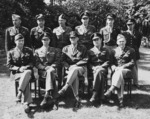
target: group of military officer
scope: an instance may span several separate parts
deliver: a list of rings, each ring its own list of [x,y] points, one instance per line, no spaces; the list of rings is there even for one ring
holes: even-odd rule
[[[106,26],[97,33],[95,27],[89,24],[90,16],[89,12],[83,12],[81,15],[81,20],[82,24],[76,27],[74,31],[72,31],[72,28],[66,25],[67,20],[65,15],[61,14],[58,19],[59,26],[52,31],[51,29],[45,26],[45,19],[43,14],[36,15],[36,18],[38,26],[31,29],[31,31],[29,34],[29,30],[21,25],[21,16],[14,14],[12,16],[13,26],[6,29],[5,39],[5,43],[7,55],[7,64],[11,72],[11,78],[15,80],[19,80],[19,84],[17,97],[16,102],[20,102],[23,94],[24,96],[24,104],[25,112],[29,112],[30,110],[29,104],[33,102],[32,101],[29,85],[29,81],[33,78],[33,68],[34,66],[38,69],[39,79],[45,82],[45,93],[44,98],[40,105],[43,106],[47,104],[49,99],[53,100],[54,104],[53,108],[58,110],[58,104],[57,99],[64,94],[68,87],[72,87],[73,92],[75,97],[75,103],[74,107],[77,108],[80,106],[79,87],[79,79],[82,75],[85,79],[85,83],[88,87],[88,73],[92,72],[93,79],[92,94],[90,101],[92,104],[99,100],[102,102],[105,98],[105,97],[109,97],[111,93],[114,89],[118,89],[118,96],[120,100],[120,105],[123,105],[123,95],[124,77],[132,77],[130,72],[134,72],[134,84],[137,85],[137,64],[136,62],[139,58],[139,49],[141,38],[139,34],[134,30],[135,23],[134,19],[129,19],[127,22],[128,30],[123,32],[114,27],[115,15],[111,14],[106,14]],[[108,91],[104,95],[104,86],[105,78],[108,72],[108,67],[112,67],[112,72],[114,72],[112,78],[112,85]],[[63,66],[67,74],[67,79],[65,84],[62,88],[62,70]],[[57,89],[56,79],[58,79],[58,86],[59,92]],[[136,52],[136,57],[133,56]]]

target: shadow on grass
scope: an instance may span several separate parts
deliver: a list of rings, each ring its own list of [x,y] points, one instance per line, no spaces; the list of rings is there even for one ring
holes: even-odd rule
[[[130,101],[129,95],[126,95],[124,99],[124,101],[125,107],[127,107],[137,109],[150,109],[150,95],[142,94],[132,94],[132,97]]]

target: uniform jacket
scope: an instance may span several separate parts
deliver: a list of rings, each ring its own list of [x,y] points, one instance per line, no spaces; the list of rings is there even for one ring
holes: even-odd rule
[[[109,61],[109,53],[106,48],[102,48],[99,50],[95,47],[91,48],[88,52],[89,58],[89,62],[88,63],[92,66],[102,66],[104,68],[108,68],[110,62]]]
[[[78,44],[76,50],[73,52],[72,46],[70,45],[64,47],[62,51],[62,58],[61,59],[63,64],[66,65],[66,64],[73,65],[75,64],[79,66],[81,65],[85,65],[87,63],[88,59],[87,52],[86,48],[82,45]]]
[[[29,31],[26,27],[20,26],[19,30],[18,31],[18,32],[17,32],[15,27],[13,26],[14,27],[10,27],[6,29],[5,34],[5,49],[7,53],[8,51],[16,46],[14,40],[15,35],[18,35],[16,34],[20,33],[24,36],[25,40],[25,44],[24,45],[28,47],[31,47],[31,43],[29,35]]]
[[[65,46],[70,44],[69,38],[69,34],[72,30],[72,28],[67,26],[66,27],[65,29],[62,29],[60,26],[56,28],[53,30],[54,35],[55,33],[56,39],[56,47],[61,49]]]
[[[12,50],[8,51],[7,56],[7,65],[11,71],[12,74],[10,75],[16,75],[14,74],[19,73],[19,69],[21,66],[25,66],[29,65],[29,67],[27,68],[32,69],[33,65],[33,54],[31,49],[27,47],[24,47],[21,54],[20,52],[19,52],[17,48],[13,48]]]
[[[136,31],[132,32],[134,33],[132,34],[127,31],[124,31],[123,33],[125,37],[127,42],[126,45],[134,49],[135,51],[136,58],[138,61],[139,57],[140,59],[139,48],[141,44],[141,40],[142,36],[140,33],[141,32]]]
[[[61,52],[60,50],[53,47],[49,47],[47,53],[44,53],[42,47],[36,50],[35,51],[36,65],[36,66],[39,70],[38,69],[39,74],[41,77],[45,77],[45,72],[46,74],[45,67],[47,66],[51,66],[55,68],[60,64],[60,60]]]
[[[134,49],[130,48],[131,47],[126,46],[123,51],[123,53],[120,53],[120,49],[118,46],[117,48],[113,50],[113,61],[112,59],[113,63],[112,64],[119,67],[123,66],[124,68],[128,68],[129,69],[133,67],[135,63],[135,53]]]
[[[32,47],[35,49],[42,47],[42,41],[41,40],[43,36],[44,32],[48,32],[51,36],[51,43],[52,45],[51,46],[54,44],[52,32],[50,28],[48,27],[44,27],[44,30],[39,29],[38,25],[37,27],[32,28],[30,34],[31,40],[32,38]]]
[[[106,27],[108,26],[104,27],[101,29],[100,30],[100,34],[102,34],[103,35],[104,45],[112,46],[116,45],[117,37],[117,36],[120,32],[120,30],[114,27],[113,26],[112,32],[110,32],[108,27]]]
[[[79,36],[80,41],[79,42],[87,47],[87,49],[89,49],[93,47],[93,43],[91,39],[90,38],[93,33],[96,32],[96,28],[92,25],[88,25],[86,32],[83,27],[83,25],[79,25],[81,26],[76,26],[75,30],[76,30]]]

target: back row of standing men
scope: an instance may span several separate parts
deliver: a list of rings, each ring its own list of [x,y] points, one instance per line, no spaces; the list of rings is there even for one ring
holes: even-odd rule
[[[55,47],[60,49],[71,58],[78,57],[76,56],[71,56],[74,55],[78,55],[82,57],[81,55],[84,54],[82,48],[82,47],[73,50],[78,50],[80,50],[75,53],[77,54],[70,54],[72,50],[73,51],[72,47],[66,45],[69,45],[71,40],[69,42],[69,38],[73,39],[77,37],[79,37],[79,43],[84,44],[82,45],[86,46],[87,50],[91,49],[93,46],[93,41],[91,41],[95,38],[102,38],[103,40],[104,45],[108,50],[111,58],[112,51],[116,46],[116,42],[118,34],[122,33],[119,29],[115,28],[114,23],[115,17],[112,13],[107,15],[106,26],[100,30],[100,36],[97,36],[97,34],[92,34],[96,31],[94,26],[90,25],[89,24],[89,13],[85,12],[81,14],[81,19],[82,25],[75,27],[76,33],[69,33],[73,30],[71,28],[65,25],[66,21],[66,19],[64,15],[63,14],[59,16],[58,23],[59,21],[59,27],[55,28],[52,33],[50,28],[44,26],[45,22],[44,16],[41,14],[37,15],[36,17],[38,25],[38,26],[31,29],[30,36],[27,28],[21,26],[21,21],[20,16],[16,15],[13,15],[12,18],[14,26],[7,29],[6,31],[6,35],[5,39],[6,43],[6,51],[8,51],[13,48],[15,47],[15,40],[18,40],[18,38],[14,39],[17,34],[20,33],[22,34],[24,38],[25,46],[27,46],[33,48],[33,52],[36,49],[41,48],[38,50],[36,50],[36,53],[40,55],[40,51],[43,44],[42,40],[44,41],[43,35],[46,33],[50,33],[51,44]],[[133,48],[136,52],[136,60],[140,59],[139,58],[139,48],[141,40],[141,36],[140,35],[134,28],[135,23],[134,19],[129,19],[127,23],[128,30],[123,32],[122,32],[126,38],[127,42],[126,45],[127,45]],[[72,83],[76,77],[75,75],[71,74],[71,72],[68,75],[68,84],[72,85]],[[78,86],[77,81],[73,87],[74,91],[73,89],[74,94],[78,101],[78,91],[76,86]],[[137,84],[137,68],[136,66],[134,71],[135,77],[134,84],[138,85]],[[59,90],[59,94],[62,94],[68,87],[67,83],[60,91]],[[86,69],[82,68],[83,69],[82,70],[77,69],[81,72],[81,75]],[[43,99],[42,105],[46,103],[46,97],[44,101]],[[70,61],[67,57],[65,61],[69,60],[68,62]],[[57,72],[61,72],[61,68],[57,70],[60,70]],[[95,81],[95,83],[95,89],[97,86]],[[96,52],[96,49],[92,49],[95,51],[92,52]],[[75,68],[72,73],[75,73]],[[48,84],[48,91],[50,87]],[[97,52],[102,55],[103,53]],[[78,58],[74,59],[78,61]],[[72,63],[76,61],[71,61],[71,63]],[[82,65],[85,62],[81,62]],[[75,67],[77,68],[81,68],[82,67]],[[44,67],[44,69],[46,68],[48,67]],[[41,52],[44,52],[44,48],[43,51]],[[104,53],[106,56],[105,52]],[[72,66],[70,69],[71,70]],[[49,78],[51,77],[50,75]]]

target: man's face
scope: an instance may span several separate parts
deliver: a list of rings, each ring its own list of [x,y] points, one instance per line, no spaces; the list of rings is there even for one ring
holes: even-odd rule
[[[12,22],[15,27],[19,27],[21,23],[21,20],[18,18],[14,18],[13,17]]]
[[[94,46],[98,47],[101,46],[102,40],[101,38],[97,38],[93,39],[93,42]]]
[[[71,44],[77,44],[77,43],[79,39],[78,37],[70,37],[70,40]]]
[[[37,19],[37,23],[39,27],[40,25],[42,28],[45,24],[45,20],[43,19]]]
[[[66,20],[64,19],[59,19],[58,21],[59,25],[65,25],[66,24]]]
[[[81,20],[82,24],[88,25],[89,21],[89,17],[83,17]]]
[[[117,45],[122,48],[124,48],[126,44],[126,39],[124,37],[117,40]]]
[[[134,28],[134,23],[130,24],[127,24],[128,31],[129,30],[133,30]]]
[[[19,39],[15,41],[16,46],[21,47],[25,46],[24,45],[24,38],[20,39]]]
[[[42,38],[42,42],[44,46],[45,46],[49,45],[50,41],[50,39],[48,37],[43,39]]]
[[[112,26],[114,23],[114,19],[112,18],[107,18],[107,22],[106,20],[107,23],[106,23],[108,26]]]

